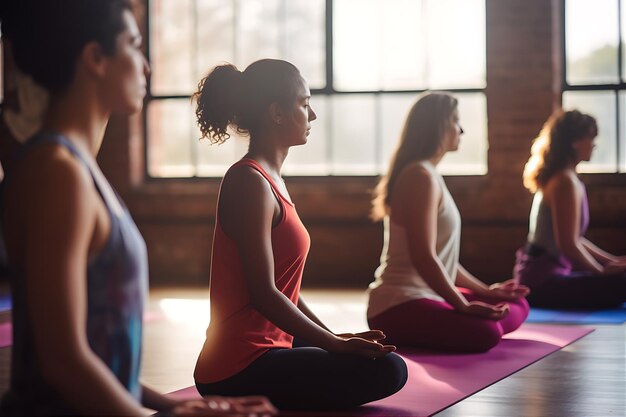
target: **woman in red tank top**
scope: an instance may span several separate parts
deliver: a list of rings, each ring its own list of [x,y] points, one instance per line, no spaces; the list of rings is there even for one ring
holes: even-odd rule
[[[316,115],[310,105],[309,88],[296,67],[286,61],[266,59],[250,64],[243,73],[231,64],[216,67],[201,83],[197,95],[197,118],[203,137],[220,144],[229,138],[228,126],[250,136],[249,152],[228,170],[221,183],[213,245],[210,283],[211,319],[204,345],[193,374],[200,394],[238,395],[249,394],[266,395],[281,409],[333,409],[351,407],[388,396],[399,390],[406,383],[407,371],[403,360],[392,352],[396,347],[380,344],[385,335],[375,330],[357,334],[334,334],[320,321],[299,296],[302,274],[310,244],[309,236],[298,216],[281,176],[281,168],[290,147],[305,144]],[[294,337],[307,341],[310,346],[292,347]]]

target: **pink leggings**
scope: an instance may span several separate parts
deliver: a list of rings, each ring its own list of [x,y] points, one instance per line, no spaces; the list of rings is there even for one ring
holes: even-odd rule
[[[428,299],[417,299],[395,306],[372,318],[368,318],[369,328],[382,330],[387,336],[385,342],[401,346],[460,352],[485,352],[498,344],[504,334],[514,331],[524,322],[529,312],[529,306],[526,300],[522,298],[512,302],[507,302],[509,306],[509,315],[498,321],[460,313],[447,303]],[[482,301],[494,304],[498,301],[479,296],[464,288],[458,288],[468,301]]]

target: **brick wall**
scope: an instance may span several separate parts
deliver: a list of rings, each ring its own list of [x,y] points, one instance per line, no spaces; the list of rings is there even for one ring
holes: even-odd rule
[[[457,202],[463,218],[462,263],[487,283],[510,276],[515,251],[525,240],[531,196],[521,185],[521,173],[528,156],[531,141],[560,99],[561,0],[487,0],[487,85],[489,136],[489,174],[481,177],[447,177],[446,181]],[[151,181],[142,184],[143,156],[141,118],[137,117],[130,120],[116,118],[111,121],[103,148],[99,158],[105,172],[123,195],[147,241],[150,257],[151,276],[153,284],[190,284],[205,283],[207,279],[218,182],[214,180],[190,181]],[[305,286],[367,286],[377,265],[382,243],[382,226],[368,221],[369,197],[376,178],[294,178],[288,180],[290,192],[312,237],[312,248],[305,272]],[[592,219],[589,237],[608,250],[626,254],[626,199],[623,192],[626,181],[625,175],[589,175],[582,178],[588,184]]]

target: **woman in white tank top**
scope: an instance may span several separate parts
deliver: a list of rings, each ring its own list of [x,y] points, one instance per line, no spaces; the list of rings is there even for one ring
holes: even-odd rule
[[[379,183],[373,203],[373,219],[385,221],[385,243],[375,281],[369,285],[368,321],[371,327],[383,330],[389,340],[396,344],[456,351],[485,351],[496,345],[503,335],[518,328],[528,315],[528,305],[524,298],[529,289],[510,280],[488,286],[464,269],[459,263],[461,220],[456,205],[436,167],[446,153],[457,150],[463,130],[460,126],[456,99],[445,93],[424,93],[410,110],[388,173]]]

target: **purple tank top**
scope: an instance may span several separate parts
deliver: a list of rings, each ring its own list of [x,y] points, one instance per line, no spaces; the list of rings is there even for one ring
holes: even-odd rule
[[[148,282],[147,252],[144,241],[124,205],[121,213],[111,207],[115,203],[122,203],[117,196],[118,202],[110,201],[102,190],[110,185],[99,180],[71,142],[61,135],[42,131],[29,140],[19,152],[22,156],[39,144],[52,142],[64,146],[90,170],[96,188],[103,200],[111,219],[111,231],[107,242],[98,256],[87,265],[87,321],[85,330],[90,347],[136,400],[141,402],[140,370],[143,308]],[[11,289],[13,300],[13,341],[10,388],[2,400],[0,415],[71,415],[76,414],[43,378],[36,360],[36,353],[26,301],[26,289],[23,277],[19,270],[10,269]]]
[[[516,254],[516,261],[513,272],[514,277],[523,283],[532,287],[540,284],[545,278],[553,276],[566,276],[571,274],[574,267],[572,261],[560,252],[556,254],[551,253],[543,248],[534,246],[537,253],[528,253],[527,247],[519,249]],[[590,218],[589,214],[588,199],[585,186],[581,183],[581,212],[580,221],[579,238],[585,235],[588,228]],[[554,235],[552,229],[543,235],[549,235],[554,242]],[[539,223],[552,227],[552,220]],[[546,216],[552,216],[549,209],[543,214]]]

